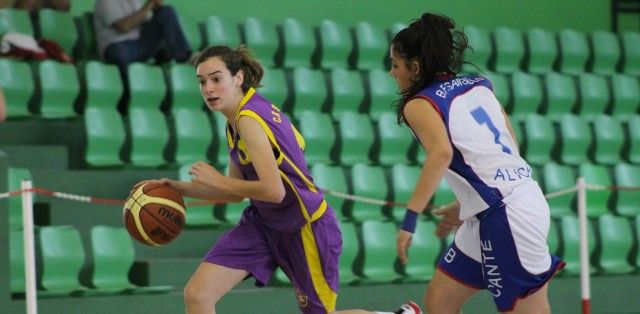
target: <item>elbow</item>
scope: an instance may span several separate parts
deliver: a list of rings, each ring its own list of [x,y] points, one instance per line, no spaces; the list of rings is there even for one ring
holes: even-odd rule
[[[279,184],[274,187],[270,187],[268,192],[265,196],[265,201],[272,203],[280,203],[284,200],[286,193],[283,185]]]
[[[453,150],[450,146],[446,149],[442,149],[435,152],[429,155],[429,159],[430,158],[440,164],[446,165],[447,168],[450,164],[453,158]]]

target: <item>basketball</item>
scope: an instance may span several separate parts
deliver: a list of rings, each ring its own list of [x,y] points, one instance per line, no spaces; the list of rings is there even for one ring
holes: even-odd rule
[[[146,183],[137,188],[126,200],[123,211],[123,217],[126,228],[130,235],[136,240],[146,245],[153,246],[160,246],[169,243],[179,235],[183,228],[185,221],[186,212],[184,200],[180,193],[170,186],[165,184],[151,183]]]

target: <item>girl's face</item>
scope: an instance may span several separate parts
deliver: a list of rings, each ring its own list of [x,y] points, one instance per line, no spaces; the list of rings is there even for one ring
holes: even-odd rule
[[[389,72],[390,76],[394,78],[401,92],[404,92],[410,88],[413,76],[417,74],[417,62],[410,62],[410,65],[415,69],[410,69],[407,65],[407,60],[401,57],[394,52],[393,46],[391,46],[390,50],[391,68]]]
[[[223,111],[231,113],[235,113],[236,108],[243,96],[241,85],[243,81],[243,74],[242,70],[238,71],[236,75],[232,75],[224,62],[218,57],[211,57],[197,66],[196,71],[201,94],[208,108],[213,111]]]

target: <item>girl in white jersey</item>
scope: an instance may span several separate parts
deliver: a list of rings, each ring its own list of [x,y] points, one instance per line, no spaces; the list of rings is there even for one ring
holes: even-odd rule
[[[408,125],[417,139],[428,153],[415,189],[408,203],[405,218],[397,235],[397,252],[402,263],[408,262],[407,252],[419,213],[423,212],[443,176],[447,179],[458,200],[439,212],[446,217],[438,226],[437,235],[443,236],[459,224],[454,241],[440,259],[437,270],[427,289],[424,301],[428,313],[458,313],[465,302],[480,290],[487,289],[493,296],[497,309],[501,312],[528,313],[550,313],[550,308],[547,297],[547,282],[565,263],[549,253],[546,239],[550,223],[548,205],[536,181],[532,179],[530,167],[520,155],[510,122],[493,93],[491,81],[481,76],[456,76],[464,62],[462,56],[468,41],[462,31],[455,31],[454,21],[444,16],[425,13],[393,38],[390,51],[391,65],[390,75],[396,80],[402,96],[398,108],[398,121]]]

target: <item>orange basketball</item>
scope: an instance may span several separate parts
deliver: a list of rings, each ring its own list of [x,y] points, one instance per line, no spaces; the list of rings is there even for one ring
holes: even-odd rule
[[[127,230],[132,237],[143,244],[151,246],[158,246],[166,244],[172,241],[179,235],[183,228],[185,222],[186,210],[183,198],[175,189],[168,185],[155,183],[146,183],[137,188],[126,200],[123,211],[123,219]]]

